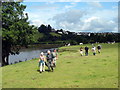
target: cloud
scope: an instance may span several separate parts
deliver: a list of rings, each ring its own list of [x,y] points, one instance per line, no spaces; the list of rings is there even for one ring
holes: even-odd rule
[[[50,24],[51,24],[53,23],[49,21],[49,17],[52,17],[51,13],[48,14],[47,11],[45,15],[45,12],[33,12],[35,13],[29,12],[25,12],[23,13],[28,13],[29,19],[28,21],[30,21],[30,25],[32,25],[32,24],[39,27],[41,24],[47,24],[45,25]]]
[[[40,25],[45,23],[46,22],[36,19],[31,21],[29,22],[31,22],[30,25],[40,26]]]
[[[85,23],[90,22],[94,20],[99,19],[99,17],[91,17],[87,19],[83,22],[87,22]]]
[[[56,25],[56,28],[61,29],[61,28],[65,30],[69,30],[75,32],[82,32],[80,31],[87,32],[105,32],[109,31],[107,32],[112,31],[116,32],[118,31],[117,28],[117,21],[116,23],[117,18],[117,14],[113,14],[115,15],[112,14],[116,12],[114,10],[114,12],[111,10],[112,11],[108,10],[98,11],[94,13],[92,13],[92,14],[85,11],[75,10],[71,10],[69,11],[64,13],[58,14],[55,16],[54,16],[52,20],[55,21]],[[106,16],[111,16],[108,18],[106,18]],[[103,13],[101,14],[99,16],[99,13]]]
[[[113,6],[112,8],[114,9],[118,9],[118,6]]]
[[[62,29],[71,31],[76,32],[101,32],[112,31],[116,32],[118,31],[117,26],[118,28],[118,10],[114,9],[113,10],[111,5],[109,8],[106,8],[102,6],[103,4],[98,2],[96,3],[89,3],[89,6],[87,2],[87,4],[88,6],[78,7],[82,4],[74,2],[68,2],[70,3],[65,3],[64,2],[62,6],[61,4],[63,3],[51,3],[52,4],[47,3],[41,4],[41,6],[40,7],[37,3],[37,6],[31,7],[29,7],[29,10],[31,10],[31,11],[28,12],[29,19],[33,25],[40,26],[42,24],[46,24],[44,25],[50,24],[53,28],[58,29]],[[91,10],[91,7],[95,7],[93,8]],[[85,4],[86,6],[86,3]],[[32,8],[32,10],[31,9]]]
[[[39,18],[39,14],[37,14],[29,12],[25,12],[23,13],[28,13],[29,19],[35,18],[33,19],[35,19]]]
[[[80,10],[71,10],[60,14],[58,14],[55,16],[54,16],[52,20],[56,21],[56,23],[63,22],[65,21],[69,23],[75,23],[79,22],[81,17],[85,14],[86,14],[86,13]]]
[[[55,21],[56,27],[56,28],[61,29],[62,28],[66,30],[70,30],[74,31],[75,29],[75,25],[77,27],[82,24],[81,22],[81,18],[87,13],[80,10],[69,10],[69,11],[59,14],[58,14],[51,19],[54,21]]]
[[[115,18],[118,17],[118,11],[116,10],[109,10],[111,9],[107,10],[109,9],[103,9],[105,10],[100,10],[102,11],[98,10],[95,12],[94,13],[95,16],[101,17],[107,19]]]
[[[102,8],[102,4],[101,6],[100,2],[87,2],[89,6],[90,5],[93,7]]]
[[[40,5],[30,7],[33,9],[42,10],[46,10],[57,9],[58,7],[54,5],[52,5],[48,4],[50,5],[45,4],[47,5]]]
[[[83,32],[84,31],[88,31],[88,30],[96,32],[101,32],[112,31],[116,31],[117,24],[116,26],[117,23],[115,21],[111,20],[106,20],[102,18],[98,17],[93,17],[95,16],[91,17],[84,21],[84,25],[82,27]],[[87,22],[86,23],[86,21],[87,21]]]
[[[72,8],[76,6],[76,3],[72,3],[74,2],[70,3],[70,5],[65,5],[65,8],[68,9]]]

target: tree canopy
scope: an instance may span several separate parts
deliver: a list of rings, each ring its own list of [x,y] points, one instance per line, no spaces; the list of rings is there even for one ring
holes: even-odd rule
[[[2,5],[2,50],[3,48],[2,53],[3,64],[8,64],[8,58],[9,54],[18,54],[19,50],[21,46],[26,46],[32,42],[33,40],[33,36],[34,32],[38,29],[32,25],[33,26],[30,26],[28,21],[28,17],[27,13],[24,13],[24,11],[26,7],[27,6],[23,5],[19,2],[3,2]],[[6,63],[5,61],[6,58]]]
[[[52,27],[50,25],[46,26],[43,24],[38,28],[38,31],[41,33],[47,34],[51,32],[52,31]]]

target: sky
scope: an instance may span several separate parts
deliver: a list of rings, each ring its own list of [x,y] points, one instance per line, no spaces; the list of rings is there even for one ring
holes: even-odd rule
[[[58,29],[62,29],[66,31],[77,32],[118,32],[118,2],[77,2],[78,1],[80,0],[75,0],[76,2],[70,2],[70,0],[66,0],[69,2],[53,2],[53,0],[50,1],[52,2],[37,2],[37,0],[34,1],[36,2],[28,1],[30,2],[24,1],[22,4],[26,5],[27,7],[24,12],[27,13],[28,13],[29,19],[31,25],[34,25],[38,27],[42,24],[46,25],[50,24],[53,28],[57,30]],[[61,1],[63,0],[58,0]],[[109,0],[111,1],[113,0]]]

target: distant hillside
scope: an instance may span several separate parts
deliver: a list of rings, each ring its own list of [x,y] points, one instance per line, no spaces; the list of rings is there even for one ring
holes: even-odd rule
[[[49,34],[54,37],[54,36],[57,37],[61,37],[62,35],[54,32],[50,32]]]
[[[90,43],[101,43],[116,42],[120,42],[120,40],[118,38],[120,37],[120,33],[105,32],[101,33],[85,32],[76,32],[66,31],[62,29],[58,30],[56,30],[49,25],[46,25],[42,24],[38,29],[38,30],[35,35],[34,37],[36,41],[34,42],[36,43],[40,43],[42,42],[47,43],[45,42],[49,43],[53,43],[51,44],[55,43],[55,44],[57,43],[66,45],[66,44],[70,43],[71,45],[75,45],[81,43],[85,43],[83,44]]]

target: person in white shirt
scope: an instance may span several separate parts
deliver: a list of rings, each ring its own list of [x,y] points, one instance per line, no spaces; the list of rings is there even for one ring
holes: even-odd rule
[[[92,51],[94,56],[96,55],[96,47],[94,47],[96,46],[92,47]]]
[[[39,61],[40,73],[44,72],[45,70],[45,57],[43,52],[41,52]]]

